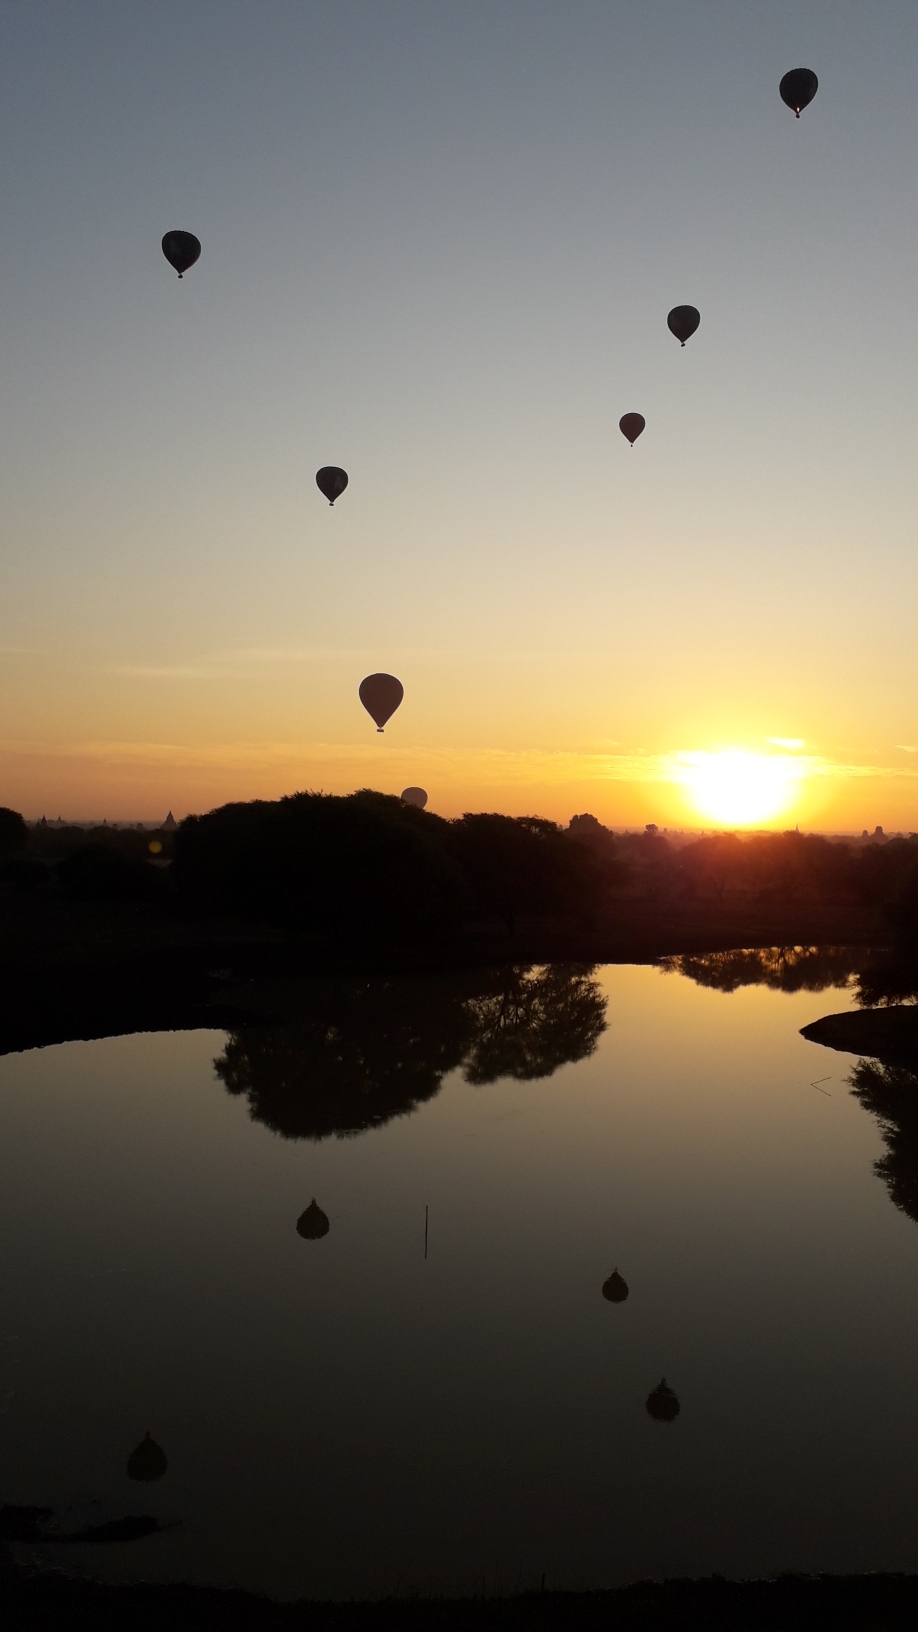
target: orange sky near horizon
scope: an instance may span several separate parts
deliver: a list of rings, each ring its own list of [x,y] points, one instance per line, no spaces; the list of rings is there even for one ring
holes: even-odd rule
[[[737,781],[730,765],[736,751],[659,755],[522,751],[467,752],[396,743],[390,727],[385,736],[364,745],[270,743],[184,744],[117,742],[0,745],[0,763],[8,799],[30,819],[63,814],[77,820],[160,820],[168,807],[178,819],[240,797],[271,799],[301,789],[344,794],[364,785],[395,794],[418,782],[430,792],[429,808],[451,818],[468,809],[491,809],[513,814],[539,814],[566,824],[572,815],[588,810],[611,827],[642,827],[649,822],[676,829],[782,829],[798,824],[803,830],[858,833],[881,824],[887,832],[913,830],[918,767],[841,766],[804,753],[791,755],[765,745],[752,766],[778,770],[777,809],[759,799],[756,785],[747,806],[719,798],[724,780],[729,796]],[[705,786],[706,768],[727,757],[727,775],[711,790]]]

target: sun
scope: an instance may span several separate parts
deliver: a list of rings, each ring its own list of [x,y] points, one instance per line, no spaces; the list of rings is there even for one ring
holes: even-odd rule
[[[794,803],[803,769],[802,763],[788,755],[765,755],[737,749],[725,749],[718,752],[683,754],[680,779],[699,814],[729,827],[742,827],[764,823],[785,812]]]

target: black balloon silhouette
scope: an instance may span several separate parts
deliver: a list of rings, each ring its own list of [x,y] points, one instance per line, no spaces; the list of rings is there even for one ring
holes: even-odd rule
[[[629,1294],[629,1287],[616,1268],[604,1283],[602,1289],[603,1297],[610,1302],[617,1303],[625,1301]]]
[[[328,1217],[313,1198],[308,1208],[302,1213],[297,1222],[297,1232],[302,1238],[311,1240],[320,1239],[329,1233],[330,1223]]]
[[[690,305],[683,305],[672,309],[668,314],[667,323],[671,332],[681,343],[683,348],[686,342],[697,330],[701,321],[700,313],[696,308]]]
[[[357,690],[361,702],[376,724],[378,732],[382,733],[387,722],[400,705],[404,695],[404,689],[401,682],[394,676],[382,672],[365,677]]]
[[[168,1463],[164,1452],[147,1431],[143,1440],[130,1454],[127,1464],[127,1474],[130,1479],[141,1482],[153,1482],[162,1477],[167,1471]]]
[[[622,432],[632,446],[644,429],[646,422],[643,416],[638,413],[627,413],[621,419],[619,423]]]
[[[795,114],[798,119],[802,110],[813,100],[818,88],[818,78],[812,70],[805,68],[797,68],[786,73],[780,81],[779,92],[782,100]]]
[[[201,243],[194,234],[180,230],[173,230],[166,233],[162,240],[162,249],[165,257],[177,272],[179,279],[197,261],[201,253]]]
[[[346,471],[339,467],[328,466],[319,468],[316,474],[316,483],[323,496],[328,499],[329,505],[333,506],[335,501],[344,491],[348,485],[349,478]]]
[[[667,1423],[673,1421],[678,1415],[680,1411],[680,1403],[674,1392],[667,1385],[664,1377],[660,1383],[649,1395],[646,1402],[646,1409],[648,1413],[655,1421]]]

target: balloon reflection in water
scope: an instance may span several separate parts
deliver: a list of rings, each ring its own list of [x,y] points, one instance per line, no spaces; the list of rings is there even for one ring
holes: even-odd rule
[[[297,1222],[297,1232],[302,1238],[312,1240],[320,1239],[329,1233],[330,1223],[328,1217],[313,1198],[309,1206],[300,1216]]]
[[[625,1301],[629,1294],[629,1287],[616,1268],[604,1283],[602,1289],[603,1296],[608,1302],[619,1303]]]
[[[678,1415],[680,1411],[680,1403],[674,1392],[667,1385],[664,1377],[660,1383],[649,1395],[646,1402],[646,1409],[649,1415],[656,1421],[666,1423],[673,1421]]]
[[[153,1482],[161,1478],[167,1471],[168,1463],[164,1452],[147,1431],[143,1440],[130,1454],[127,1464],[127,1474],[130,1479],[141,1482]]]

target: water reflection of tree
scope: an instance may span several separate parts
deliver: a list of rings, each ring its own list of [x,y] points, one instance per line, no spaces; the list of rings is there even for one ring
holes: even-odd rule
[[[246,1095],[252,1117],[287,1137],[319,1139],[334,1134],[346,1136],[380,1124],[397,1115],[409,1113],[439,1090],[443,1076],[461,1063],[472,1037],[466,1009],[447,983],[376,980],[336,982],[303,991],[296,1023],[284,1026],[247,1028],[230,1033],[222,1056],[215,1063],[216,1072],[230,1093]]]
[[[857,1002],[864,1007],[891,1006],[918,1003],[918,950],[913,946],[896,945],[891,948],[873,955],[868,964],[858,977]]]
[[[863,949],[842,947],[794,946],[735,950],[669,957],[659,960],[659,966],[665,973],[679,973],[702,985],[728,993],[749,985],[762,985],[787,992],[825,990],[832,987],[846,988],[853,976],[862,969],[868,955]]]
[[[470,998],[467,1007],[473,1026],[473,1042],[465,1060],[464,1075],[470,1083],[485,1084],[503,1075],[526,1081],[549,1076],[564,1064],[584,1059],[592,1053],[605,1026],[606,1002],[592,976],[592,966],[550,965],[533,973],[523,969],[512,969],[502,990]]]
[[[436,1094],[446,1073],[463,1065],[468,1081],[481,1085],[504,1075],[527,1080],[551,1075],[562,1064],[587,1057],[594,1050],[605,1023],[605,1001],[588,965],[552,965],[542,968],[512,967],[471,977],[445,977],[440,980],[362,980],[311,987],[299,994],[296,1022],[287,1026],[253,1027],[231,1032],[214,1069],[230,1093],[246,1097],[251,1115],[285,1137],[317,1139],[352,1135],[409,1113]]]
[[[886,1184],[893,1203],[918,1223],[918,1073],[905,1067],[861,1059],[854,1068],[849,1079],[854,1095],[863,1107],[877,1117],[887,1153],[875,1163],[875,1172]]]

